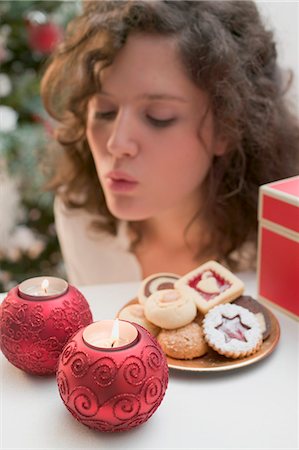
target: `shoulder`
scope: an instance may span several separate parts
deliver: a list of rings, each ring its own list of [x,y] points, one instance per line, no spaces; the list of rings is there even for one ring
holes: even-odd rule
[[[54,199],[53,210],[54,208],[54,213],[55,217],[64,217],[69,219],[81,217],[80,218],[94,219],[98,217],[94,214],[89,213],[84,207],[78,207],[72,208],[68,207],[60,196],[56,195]]]
[[[67,208],[61,198],[56,197],[54,203],[54,209],[56,229],[68,275],[69,280],[74,283],[80,285],[103,283],[116,282],[135,281],[141,279],[141,270],[135,257],[129,250],[129,240],[127,232],[127,227],[125,222],[120,222],[118,226],[118,234],[115,236],[102,229],[91,226],[95,220],[99,221],[101,218],[95,215],[89,213],[82,208],[76,209]]]
[[[92,235],[95,233],[98,235],[103,233],[106,234],[108,233],[100,230],[94,231],[92,225],[95,221],[99,223],[103,222],[104,224],[105,219],[99,215],[93,214],[85,210],[84,207],[72,208],[68,207],[64,202],[60,196],[56,196],[54,200],[53,210],[54,212],[55,222],[58,233],[64,230],[70,233],[74,230],[85,230],[88,234]]]

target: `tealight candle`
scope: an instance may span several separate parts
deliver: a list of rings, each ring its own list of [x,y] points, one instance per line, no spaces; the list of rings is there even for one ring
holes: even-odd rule
[[[60,395],[67,408],[78,421],[91,428],[106,432],[124,431],[137,426],[148,420],[156,410],[163,399],[168,383],[168,369],[166,357],[156,339],[145,329],[138,324],[116,319],[95,322],[80,330],[72,337],[65,347],[60,357],[57,372],[57,382]]]
[[[136,328],[131,323],[115,319],[114,321],[108,320],[104,320],[97,322],[93,323],[87,327],[85,329],[83,333],[83,339],[86,344],[94,348],[101,348],[118,349],[119,347],[123,347],[133,343],[137,339],[138,333]]]
[[[41,298],[45,299],[54,298],[65,294],[68,288],[68,284],[65,280],[50,276],[45,277],[37,277],[25,280],[18,287],[19,291],[19,295],[23,298]]]
[[[0,308],[0,347],[3,353],[10,362],[17,367],[29,373],[41,375],[55,373],[60,353],[71,335],[81,328],[92,322],[92,315],[87,301],[81,293],[75,287],[70,285],[63,279],[52,277],[36,277],[24,281],[9,291]]]

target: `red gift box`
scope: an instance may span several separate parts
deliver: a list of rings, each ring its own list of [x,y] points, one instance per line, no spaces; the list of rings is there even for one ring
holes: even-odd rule
[[[258,293],[260,300],[268,302],[277,307],[290,314],[297,319],[299,318],[299,175],[291,178],[281,180],[260,186],[259,199],[259,226],[258,249]]]

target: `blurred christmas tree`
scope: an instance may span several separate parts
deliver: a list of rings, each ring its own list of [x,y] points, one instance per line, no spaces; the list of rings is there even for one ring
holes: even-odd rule
[[[43,188],[45,180],[41,166],[41,162],[45,154],[47,141],[51,128],[51,122],[43,108],[39,94],[39,86],[42,69],[47,58],[58,43],[69,20],[80,11],[81,1],[9,1],[0,1],[0,291],[6,291],[19,282],[27,278],[44,274],[64,276],[63,266],[54,226],[52,208],[53,198],[51,193],[45,192]]]

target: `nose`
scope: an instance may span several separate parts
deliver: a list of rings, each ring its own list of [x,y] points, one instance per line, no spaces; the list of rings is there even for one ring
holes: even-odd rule
[[[112,125],[111,129],[111,133],[107,142],[107,149],[110,154],[117,158],[130,157],[134,157],[138,152],[138,144],[136,140],[136,133],[135,135],[136,125],[134,128],[134,119],[131,112],[119,112]]]

